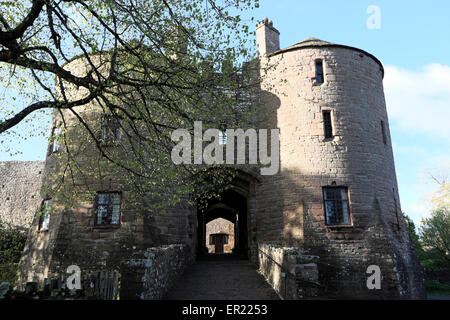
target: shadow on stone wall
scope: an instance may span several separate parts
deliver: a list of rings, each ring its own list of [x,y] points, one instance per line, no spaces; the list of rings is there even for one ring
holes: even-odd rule
[[[353,168],[355,164],[343,157],[339,146],[347,146],[341,142],[324,142],[317,137],[317,144],[313,148],[326,148],[333,160],[344,162],[340,173],[332,167],[336,164],[311,166],[311,172],[323,172],[319,175],[303,171],[302,164],[296,162],[295,154],[304,152],[301,141],[295,141],[288,128],[279,124],[280,100],[275,94],[265,91],[261,95],[262,113],[265,117],[261,127],[269,128],[281,127],[281,131],[280,158],[280,172],[273,176],[259,176],[260,182],[255,185],[255,198],[249,200],[253,209],[251,216],[257,222],[251,225],[257,229],[257,243],[268,242],[277,243],[284,247],[298,247],[305,254],[319,257],[318,267],[320,288],[320,297],[327,298],[395,299],[404,298],[426,299],[423,272],[413,247],[402,214],[398,222],[398,227],[394,227],[390,220],[392,215],[388,205],[393,198],[386,198],[386,194],[391,196],[390,190],[378,190],[385,187],[386,183],[379,183],[377,178],[368,175],[364,179],[364,171]],[[326,226],[322,187],[344,186],[348,187],[351,223],[349,226]],[[366,283],[369,276],[366,272],[370,265],[380,266],[382,281],[380,290],[369,290]],[[310,163],[328,160],[314,159],[311,153]],[[374,164],[367,161],[367,165],[374,165],[371,172],[377,169]],[[340,151],[332,152],[330,145]],[[291,168],[284,157],[289,157]]]

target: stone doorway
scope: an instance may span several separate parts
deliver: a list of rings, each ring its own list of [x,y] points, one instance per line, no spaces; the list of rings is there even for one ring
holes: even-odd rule
[[[235,252],[235,224],[228,220],[222,218],[218,218],[206,223],[206,243],[207,249],[209,254],[215,254],[224,253],[229,254]]]
[[[214,246],[214,253],[219,254],[224,253],[224,245],[229,243],[228,242],[227,236],[229,235],[218,233],[220,234],[212,234],[210,244],[212,243]]]

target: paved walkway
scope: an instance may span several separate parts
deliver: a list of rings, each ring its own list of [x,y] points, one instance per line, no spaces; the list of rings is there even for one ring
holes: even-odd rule
[[[189,267],[166,296],[166,299],[173,300],[279,300],[278,296],[262,275],[257,272],[256,266],[247,260],[240,260],[235,257],[227,255],[213,257],[210,256],[205,259],[199,260]]]

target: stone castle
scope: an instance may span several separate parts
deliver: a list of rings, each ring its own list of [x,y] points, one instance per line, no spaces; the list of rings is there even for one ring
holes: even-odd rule
[[[63,273],[69,265],[76,264],[83,270],[119,270],[124,260],[134,258],[139,251],[175,244],[185,246],[184,259],[188,262],[206,252],[232,252],[257,264],[276,289],[281,291],[281,273],[276,267],[287,265],[293,250],[314,258],[320,296],[335,298],[424,298],[423,275],[406,227],[401,209],[383,87],[384,70],[380,60],[360,49],[309,38],[284,49],[279,48],[279,32],[267,18],[256,29],[260,66],[274,65],[262,79],[260,95],[261,107],[267,118],[259,128],[279,128],[280,171],[274,176],[257,175],[250,170],[241,170],[230,189],[224,192],[219,200],[212,201],[204,212],[184,203],[168,209],[164,215],[141,215],[139,206],[125,206],[129,189],[118,182],[90,181],[90,186],[98,191],[98,197],[64,209],[57,200],[20,191],[14,199],[14,193],[28,186],[28,182],[14,179],[2,186],[2,218],[8,210],[16,216],[17,197],[25,200],[32,196],[34,201],[24,202],[30,207],[43,203],[49,217],[35,216],[29,228],[28,238],[21,262],[21,284],[30,281],[42,282],[47,278]],[[46,179],[58,169],[58,159],[51,144],[45,164],[30,165]],[[367,268],[372,264],[380,267],[382,277],[380,290],[370,290],[367,286]],[[7,170],[1,165],[2,180],[13,175],[16,169]],[[73,72],[78,66],[79,61],[75,60],[65,67]],[[39,174],[30,173],[29,181],[35,182]],[[211,222],[222,219],[226,228]],[[12,206],[5,205],[10,200],[15,200]],[[103,221],[104,213],[110,218]]]

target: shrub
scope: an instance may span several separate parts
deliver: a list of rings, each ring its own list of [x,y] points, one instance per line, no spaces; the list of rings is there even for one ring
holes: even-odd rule
[[[26,239],[26,235],[21,231],[19,229],[8,226],[0,222],[0,282],[10,282],[12,285],[15,282],[17,274],[18,263],[20,259],[25,243]]]

